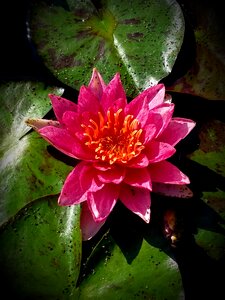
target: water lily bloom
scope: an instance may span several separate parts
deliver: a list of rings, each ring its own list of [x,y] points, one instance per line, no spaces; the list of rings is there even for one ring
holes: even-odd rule
[[[94,69],[88,86],[81,86],[77,104],[59,96],[49,94],[57,120],[30,119],[26,122],[31,126],[47,141],[63,153],[80,161],[68,176],[65,182],[58,200],[59,205],[68,206],[76,204],[82,204],[81,219],[81,227],[84,240],[90,239],[102,226],[117,202],[120,201],[130,210],[148,223],[150,219],[151,191],[173,194],[183,194],[190,179],[168,160],[176,151],[174,146],[190,132],[195,125],[192,120],[181,118],[172,118],[175,104],[165,100],[165,88],[162,83],[149,88],[144,91],[128,104],[125,92],[118,72],[107,86],[98,71]],[[175,185],[179,189],[174,189]]]

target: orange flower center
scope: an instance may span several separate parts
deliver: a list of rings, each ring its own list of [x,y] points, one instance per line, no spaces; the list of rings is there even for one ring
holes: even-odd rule
[[[107,112],[106,120],[100,111],[96,119],[97,120],[90,119],[88,125],[83,124],[81,125],[84,130],[84,136],[88,139],[85,143],[86,146],[95,151],[95,159],[109,162],[110,165],[116,162],[125,164],[126,163],[133,158],[139,155],[144,148],[144,147],[140,139],[142,133],[142,129],[140,129],[139,122],[133,115],[128,115],[124,116],[122,108],[114,113],[111,108]]]

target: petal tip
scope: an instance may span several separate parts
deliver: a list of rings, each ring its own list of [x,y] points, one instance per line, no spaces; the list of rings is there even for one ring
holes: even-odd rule
[[[27,118],[29,119],[25,120],[26,125],[32,128],[37,131],[39,131],[37,130],[43,126],[40,125],[44,122],[43,121],[42,119],[35,119]]]

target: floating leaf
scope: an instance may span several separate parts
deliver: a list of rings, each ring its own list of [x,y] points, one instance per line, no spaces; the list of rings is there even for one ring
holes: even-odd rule
[[[0,225],[10,217],[12,216],[25,205],[33,200],[46,195],[59,193],[66,177],[71,169],[67,165],[51,156],[47,150],[48,143],[40,138],[37,133],[33,133],[26,136],[19,141],[15,141],[15,145],[8,150],[2,158],[0,169],[1,174],[0,181],[0,192],[1,196],[0,203]]]
[[[1,288],[1,293],[10,297],[18,299],[75,299],[76,289],[76,282],[79,274],[81,253],[81,238],[79,226],[79,206],[63,207],[58,206],[56,197],[47,197],[36,201],[23,208],[1,231],[0,238],[0,244]]]
[[[186,75],[176,81],[172,86],[168,87],[168,90],[200,96],[207,99],[218,100],[225,100],[225,60],[224,27],[225,29],[223,10],[218,4],[212,1],[201,3],[201,1],[188,1],[189,11],[192,16],[193,20],[191,20],[194,24],[194,31],[196,42],[196,58],[192,68],[188,71]]]
[[[31,129],[27,126],[25,122],[27,118],[33,117],[34,115],[38,118],[42,118],[51,108],[51,104],[47,94],[54,93],[60,95],[63,93],[63,89],[61,88],[46,87],[44,83],[36,82],[10,82],[0,85],[0,103],[1,107],[0,116],[0,134],[1,138],[0,147],[0,156],[12,146]]]
[[[225,129],[225,124],[218,120],[214,120],[203,123],[199,136],[200,140],[200,144],[199,149],[193,152],[190,156],[192,160],[201,164],[202,165],[207,167],[216,173],[224,177],[225,177],[225,137],[224,133]]]
[[[199,149],[193,152],[189,157],[192,161],[199,163],[204,168],[204,172],[210,175],[200,175],[197,182],[202,188],[201,199],[205,205],[202,208],[197,221],[200,227],[201,227],[196,235],[196,241],[208,254],[212,258],[217,261],[224,260],[225,256],[224,250],[225,248],[225,202],[224,204],[225,195],[225,135],[224,137],[225,125],[223,122],[216,120],[211,120],[203,124],[199,135],[200,139],[200,144]],[[204,185],[205,178],[209,180]]]
[[[143,2],[138,0],[132,1],[115,1],[111,0],[103,1],[95,6],[94,1],[68,1],[68,6],[61,7],[57,0],[52,3],[35,1],[31,8],[31,25],[32,37],[43,60],[49,69],[64,83],[77,89],[83,84],[87,84],[94,66],[104,75],[104,80],[109,81],[116,72],[120,71],[128,96],[135,96],[137,92],[155,84],[170,73],[180,49],[183,40],[184,30],[184,21],[182,11],[176,1],[155,0]]]
[[[134,260],[130,263],[127,262],[126,258],[116,243],[109,237],[107,243],[103,241],[96,250],[98,256],[91,254],[93,255],[92,260],[99,262],[93,267],[91,274],[80,284],[80,295],[79,299],[164,299],[180,299],[183,295],[183,289],[181,277],[178,270],[178,266],[174,259],[169,256],[160,249],[151,245],[144,240],[138,253]],[[137,244],[132,246],[136,248]]]
[[[71,168],[59,161],[55,159],[48,153],[47,148],[48,144],[35,133],[23,135],[30,129],[25,123],[25,119],[34,115],[41,117],[49,110],[50,104],[47,95],[50,92],[61,93],[60,89],[44,88],[44,84],[24,83],[10,83],[5,85],[1,86],[1,94],[0,98],[1,110],[0,114],[1,134],[0,151],[1,155],[0,170],[1,174],[0,179],[0,192],[1,196],[0,203],[0,224],[5,222],[25,205],[33,200],[46,195],[59,193],[63,182],[66,176]]]

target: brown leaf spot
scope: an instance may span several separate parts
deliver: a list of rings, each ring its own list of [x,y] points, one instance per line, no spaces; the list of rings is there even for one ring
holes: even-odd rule
[[[55,49],[51,48],[49,49],[48,50],[49,56],[51,57],[51,61],[55,69],[62,69],[67,67],[71,67],[78,66],[82,65],[82,62],[80,60],[76,60],[73,54],[65,56],[57,56],[56,53]]]
[[[139,24],[142,22],[138,19],[132,18],[130,19],[126,19],[120,22],[120,24],[132,25]]]
[[[103,58],[105,54],[105,41],[102,39],[99,44],[98,49],[98,53],[96,59],[97,60],[99,60]]]
[[[136,33],[128,33],[127,35],[128,39],[137,41],[141,41],[139,40],[144,37],[144,34],[139,32],[134,32]]]
[[[75,38],[79,40],[87,37],[91,35],[91,31],[89,29],[86,29],[78,31],[76,35],[75,34]]]

